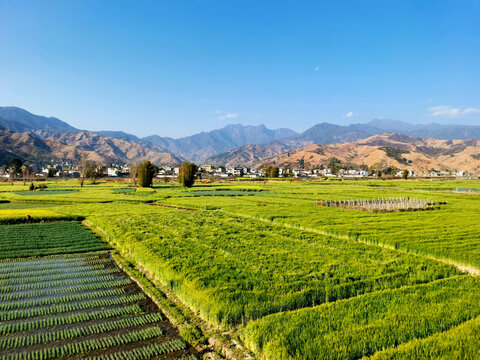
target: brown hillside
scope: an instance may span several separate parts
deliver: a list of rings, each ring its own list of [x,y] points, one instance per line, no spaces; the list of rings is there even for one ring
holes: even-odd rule
[[[254,166],[259,168],[272,164],[282,167],[297,167],[300,160],[304,161],[306,169],[328,164],[328,158],[335,157],[344,162],[349,162],[359,165],[365,164],[370,167],[375,164],[394,166],[400,169],[411,169],[418,173],[424,173],[431,169],[455,171],[463,170],[475,174],[480,174],[480,140],[449,140],[425,139],[392,133],[383,133],[353,143],[326,145],[311,145],[284,153],[259,162]]]
[[[73,133],[63,133],[55,137],[42,138],[34,134],[26,133],[16,133],[0,127],[0,150],[1,154],[0,159],[3,163],[8,162],[12,157],[16,157],[33,162],[49,162],[53,160],[68,160],[75,162],[84,157],[97,163],[103,165],[107,165],[113,162],[127,162],[131,160],[149,160],[157,164],[161,164],[172,165],[180,163],[182,160],[169,153],[152,150],[144,147],[140,145],[123,140],[106,137],[90,132],[85,131]]]
[[[179,164],[182,160],[171,153],[153,150],[145,147],[136,143],[120,139],[102,136],[97,133],[89,131],[82,131],[78,132],[63,133],[57,137],[62,143],[86,150],[94,151],[99,155],[109,159],[142,160],[149,160],[154,163],[172,165]]]

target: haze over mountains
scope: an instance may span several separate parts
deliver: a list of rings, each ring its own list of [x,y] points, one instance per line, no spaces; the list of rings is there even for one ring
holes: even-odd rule
[[[84,155],[100,163],[127,163],[132,160],[148,159],[158,164],[173,165],[185,160],[220,165],[251,165],[260,164],[267,158],[272,158],[287,151],[315,144],[327,145],[332,144],[353,143],[385,132],[398,133],[411,136],[411,141],[418,142],[413,138],[433,138],[447,140],[460,139],[480,139],[480,126],[425,124],[414,125],[399,121],[376,119],[364,124],[338,125],[327,123],[318,124],[299,134],[289,129],[269,129],[263,125],[256,126],[235,124],[228,125],[223,128],[178,139],[153,135],[141,138],[121,131],[100,131],[96,132],[77,129],[57,118],[34,115],[23,109],[15,107],[0,107],[0,159],[4,160],[16,156],[33,161],[69,160],[76,161]]]

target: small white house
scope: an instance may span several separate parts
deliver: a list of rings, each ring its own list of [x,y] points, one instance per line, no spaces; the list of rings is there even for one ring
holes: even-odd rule
[[[109,168],[111,167],[107,168],[107,175],[110,177],[117,177],[119,172],[119,170],[115,168]]]

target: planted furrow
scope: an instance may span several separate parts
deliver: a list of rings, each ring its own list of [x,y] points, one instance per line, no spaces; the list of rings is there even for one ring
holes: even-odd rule
[[[96,299],[75,303],[61,304],[57,304],[54,306],[39,307],[31,309],[26,309],[10,311],[5,313],[0,313],[0,321],[7,321],[19,319],[63,313],[93,308],[111,306],[129,303],[139,301],[145,299],[145,295],[141,294],[132,295],[109,299]]]
[[[28,352],[24,352],[8,355],[3,355],[0,359],[5,360],[21,360],[40,359],[44,360],[53,358],[83,354],[100,349],[104,349],[127,344],[139,341],[143,341],[161,336],[163,333],[162,329],[156,326],[145,328],[145,329],[133,331],[128,333],[105,337],[69,343],[63,345],[45,348],[44,349]]]
[[[123,316],[143,313],[143,311],[137,303],[132,305],[98,310],[93,310],[86,313],[81,313],[69,314],[47,317],[48,318],[32,319],[26,320],[19,322],[15,322],[0,324],[0,335],[14,334],[19,332],[28,331],[33,331],[38,329],[70,324],[119,316]]]
[[[131,350],[102,355],[88,358],[88,360],[136,360],[147,359],[164,354],[185,349],[186,345],[182,340],[178,339],[166,342],[153,344],[139,348],[135,348]],[[182,360],[196,360],[197,358],[193,355],[186,358],[182,358]]]
[[[8,311],[46,305],[52,304],[68,303],[74,301],[78,301],[118,295],[124,295],[126,290],[119,288],[115,288],[110,290],[104,290],[100,291],[69,295],[64,295],[55,297],[51,297],[42,299],[35,299],[5,303],[6,302],[0,303],[0,311]]]
[[[144,325],[162,321],[163,319],[160,313],[153,313],[142,315],[129,317],[87,326],[82,326],[55,331],[44,332],[37,334],[21,336],[0,338],[0,349],[5,349],[22,347],[40,344],[44,344],[55,341],[78,338],[79,337],[95,334],[99,334],[111,331]]]
[[[35,298],[47,296],[52,296],[64,293],[73,293],[90,291],[94,290],[107,289],[124,286],[131,284],[131,280],[128,278],[114,281],[101,281],[90,284],[82,285],[75,285],[67,287],[55,288],[44,289],[40,290],[30,290],[19,292],[8,293],[4,294],[0,294],[0,301],[10,301],[34,297]]]

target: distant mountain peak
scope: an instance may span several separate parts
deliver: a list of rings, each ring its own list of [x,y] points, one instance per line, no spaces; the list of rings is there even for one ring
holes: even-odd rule
[[[6,107],[0,107],[0,116],[1,120],[0,125],[16,132],[35,131],[41,130],[42,131],[56,131],[60,132],[69,131],[79,131],[67,123],[57,118],[35,115],[21,108],[12,106],[8,106]]]

